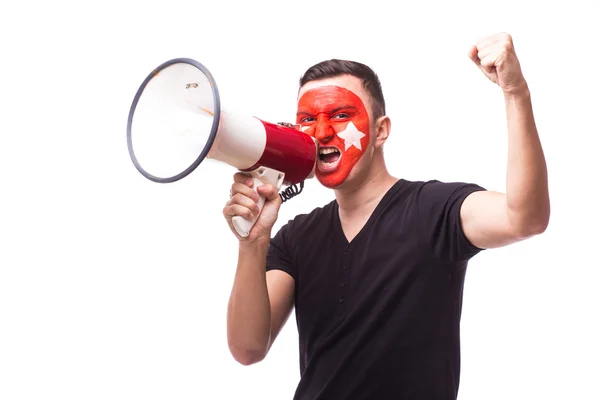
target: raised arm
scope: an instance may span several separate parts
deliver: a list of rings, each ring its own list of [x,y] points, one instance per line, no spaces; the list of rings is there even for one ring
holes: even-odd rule
[[[267,199],[262,212],[247,239],[238,236],[230,221],[234,215],[241,215],[249,218],[251,213],[258,213],[256,193],[251,188],[252,182],[247,176],[238,173],[234,177],[234,183],[232,187],[232,196],[225,207],[223,213],[232,230],[239,240],[238,264],[227,310],[227,332],[229,349],[235,360],[244,365],[250,365],[263,360],[290,314],[293,306],[294,292],[294,281],[291,276],[284,272],[276,270],[266,272],[266,260],[270,239],[272,226],[276,220],[281,201],[275,187],[267,186],[258,189]]]
[[[546,162],[535,123],[529,89],[515,52],[511,35],[502,33],[494,35],[479,41],[471,48],[469,56],[489,79],[500,86],[504,94],[508,133],[508,154],[506,180],[506,193],[478,191],[466,197],[461,209],[461,219],[465,236],[476,246],[482,248],[491,248],[504,246],[544,232],[549,222],[550,208]]]

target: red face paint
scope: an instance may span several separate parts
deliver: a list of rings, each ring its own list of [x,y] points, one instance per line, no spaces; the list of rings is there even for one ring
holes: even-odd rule
[[[369,128],[369,116],[363,103],[359,97],[347,89],[335,86],[323,86],[308,91],[299,99],[296,123],[301,124],[304,132],[317,139],[319,146],[319,155],[315,175],[324,186],[332,188],[338,186],[345,180],[368,146],[370,137]]]

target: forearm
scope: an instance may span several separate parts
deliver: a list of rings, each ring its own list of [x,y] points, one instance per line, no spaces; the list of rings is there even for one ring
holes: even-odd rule
[[[266,281],[266,258],[268,246],[267,240],[252,244],[240,242],[238,263],[233,286],[228,306],[227,325],[229,347],[234,357],[243,364],[248,364],[258,361],[266,355],[270,338],[271,315],[269,298]]]
[[[526,235],[537,233],[544,230],[548,222],[550,210],[546,162],[534,119],[529,89],[525,84],[523,87],[510,93],[505,93],[505,99],[508,128],[508,152],[506,194],[508,211],[512,222]]]

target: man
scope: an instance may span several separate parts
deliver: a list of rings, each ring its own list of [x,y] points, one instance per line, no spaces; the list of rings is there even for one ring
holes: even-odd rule
[[[349,61],[329,60],[311,67],[301,79],[296,122],[318,142],[319,152],[315,175],[321,183],[335,191],[335,201],[288,222],[271,238],[281,200],[271,185],[256,189],[268,199],[250,235],[239,242],[239,260],[228,308],[228,342],[233,357],[245,366],[263,360],[295,306],[299,338],[301,378],[294,399],[456,399],[458,390],[460,369],[460,338],[459,331],[463,286],[467,262],[481,250],[505,246],[543,232],[548,225],[550,210],[545,161],[533,116],[529,90],[509,35],[497,34],[478,41],[468,54],[484,75],[498,85],[504,95],[508,125],[508,156],[506,194],[488,191],[473,183],[413,182],[393,177],[386,168],[382,148],[390,132],[391,121],[385,114],[385,104],[378,78],[367,66]],[[257,215],[257,196],[247,175],[235,174],[232,195],[223,212],[230,225],[233,215]]]

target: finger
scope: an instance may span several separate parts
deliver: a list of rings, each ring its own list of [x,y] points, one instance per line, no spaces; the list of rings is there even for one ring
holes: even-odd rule
[[[482,61],[481,62],[481,66],[485,71],[490,73],[494,71],[497,56],[493,54],[491,54],[480,60]]]
[[[234,195],[239,193],[247,197],[253,199],[256,203],[259,199],[259,197],[255,190],[248,186],[244,183],[239,183],[237,182],[232,185],[231,190],[231,197],[235,196]]]
[[[259,208],[256,201],[242,194],[238,193],[234,195],[233,195],[228,202],[228,205],[236,205],[234,204],[240,205],[253,211],[254,212],[258,213],[259,212]]]
[[[478,56],[478,50],[476,46],[474,44],[469,50],[468,55],[471,60],[477,65],[479,66],[480,64],[480,60]]]
[[[472,46],[469,52],[469,57],[476,65],[478,67],[484,72],[488,73],[492,73],[493,69],[488,66],[484,66],[482,65],[482,61],[479,55],[478,49],[476,46]]]
[[[234,174],[234,182],[241,183],[243,183],[251,187],[252,187],[253,183],[253,178],[248,175],[244,173],[240,172],[238,172]]]
[[[481,65],[481,61],[485,58],[491,54],[500,50],[498,44],[494,44],[483,47],[472,46],[469,52],[469,56],[473,62],[477,65]]]
[[[234,204],[227,206],[223,209],[223,213],[228,220],[236,216],[240,216],[244,218],[249,220],[253,218],[256,214],[255,214],[248,208],[238,204]]]
[[[486,46],[488,47],[478,49],[477,57],[478,57],[480,61],[484,59],[493,53],[497,53],[498,51],[498,46],[496,45],[492,45],[490,46]]]
[[[494,40],[490,38],[486,38],[481,40],[476,41],[475,45],[479,49],[477,50],[481,50],[494,44],[495,44],[495,40]]]
[[[480,55],[480,59],[484,57],[491,52],[496,51],[506,51],[514,48],[512,38],[509,34],[505,33],[499,33],[479,42],[478,41],[476,45],[480,53],[484,55]]]
[[[478,38],[475,43],[478,48],[481,49],[494,44],[498,42],[503,40],[506,36],[506,34],[501,33],[498,33],[494,34]]]

